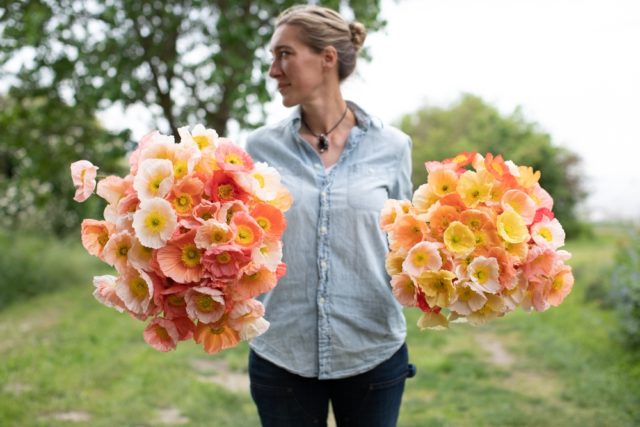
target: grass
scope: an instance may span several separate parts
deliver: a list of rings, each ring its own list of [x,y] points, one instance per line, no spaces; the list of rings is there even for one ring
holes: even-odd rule
[[[457,324],[447,331],[422,332],[415,326],[419,313],[408,309],[409,345],[412,362],[418,366],[418,375],[408,381],[399,426],[631,426],[640,424],[640,363],[614,338],[618,319],[594,300],[585,297],[586,283],[595,284],[611,262],[616,236],[613,229],[599,229],[594,240],[572,242],[568,248],[574,255],[572,261],[577,279],[573,293],[561,306],[542,313],[515,312],[477,328]],[[152,350],[142,341],[143,324],[98,304],[91,295],[90,279],[97,266],[80,254],[71,261],[85,279],[65,288],[13,303],[0,313],[0,426],[154,426],[170,423],[192,426],[259,426],[251,399],[243,388],[236,392],[219,384],[214,377],[228,371],[246,379],[246,345],[209,357],[194,343],[181,343],[177,351],[164,354]]]

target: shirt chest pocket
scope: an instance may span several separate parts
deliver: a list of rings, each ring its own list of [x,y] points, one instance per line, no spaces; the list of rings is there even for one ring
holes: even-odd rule
[[[379,212],[382,208],[389,195],[389,184],[392,180],[393,170],[388,167],[374,166],[356,164],[349,167],[348,172],[348,182],[347,186],[348,190],[348,203],[349,207],[355,209]]]

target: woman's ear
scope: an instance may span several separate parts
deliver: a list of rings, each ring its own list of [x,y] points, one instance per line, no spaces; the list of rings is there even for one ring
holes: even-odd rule
[[[338,54],[336,49],[332,46],[326,46],[323,51],[323,68],[330,69],[336,67],[338,62]]]

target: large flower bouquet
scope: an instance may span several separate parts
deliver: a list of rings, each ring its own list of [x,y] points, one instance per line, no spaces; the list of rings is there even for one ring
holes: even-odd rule
[[[456,320],[476,325],[504,315],[519,306],[526,310],[543,311],[562,302],[571,290],[574,282],[571,267],[564,263],[571,255],[560,248],[564,243],[565,233],[552,212],[553,198],[539,185],[540,172],[490,154],[464,153],[441,162],[427,162],[428,180],[414,192],[412,200],[388,200],[381,214],[380,225],[388,234],[390,250],[385,261],[395,297],[404,306],[419,308],[423,313],[418,322],[420,328],[441,328]]]
[[[190,132],[187,127],[179,129],[180,142],[176,143],[173,137],[154,132],[144,136],[129,159],[130,172],[126,177],[108,176],[96,182],[97,167],[85,159],[71,164],[71,171],[76,191],[75,200],[84,202],[94,191],[107,202],[103,220],[85,219],[81,226],[82,243],[88,252],[116,269],[118,276],[106,275],[94,277],[95,297],[102,303],[142,321],[150,320],[144,331],[144,340],[157,350],[168,351],[175,348],[179,341],[192,338],[211,354],[262,334],[269,326],[263,317],[264,307],[255,297],[273,288],[287,269],[283,262],[281,236],[287,223],[283,214],[291,205],[291,195],[281,183],[278,172],[264,163],[254,162],[246,152],[226,138],[219,138],[215,131],[197,124]]]

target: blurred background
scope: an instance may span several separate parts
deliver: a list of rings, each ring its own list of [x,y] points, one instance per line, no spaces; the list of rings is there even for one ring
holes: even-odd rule
[[[634,163],[639,154],[640,57],[635,53],[640,35],[640,3],[633,0],[340,0],[318,1],[364,23],[369,30],[363,61],[343,87],[346,97],[413,138],[414,187],[426,181],[425,160],[440,160],[463,151],[492,152],[542,171],[541,183],[555,199],[554,211],[565,228],[576,281],[573,292],[561,306],[542,313],[514,313],[478,328],[458,325],[445,332],[420,332],[415,325],[417,314],[407,309],[409,348],[419,375],[408,382],[400,426],[640,425],[640,183]],[[79,159],[91,160],[103,174],[126,174],[126,156],[144,134],[154,129],[173,135],[178,127],[202,123],[242,145],[250,129],[288,116],[272,83],[265,80],[270,54],[266,49],[275,16],[294,2],[283,0],[175,0],[0,0],[0,426],[78,425],[103,426],[207,425],[238,426],[259,425],[247,390],[245,345],[212,357],[188,342],[169,354],[156,353],[142,341],[143,324],[100,305],[92,298],[92,276],[111,273],[108,267],[84,252],[78,234],[82,218],[101,218],[104,204],[96,197],[82,204],[74,202],[68,164]]]

